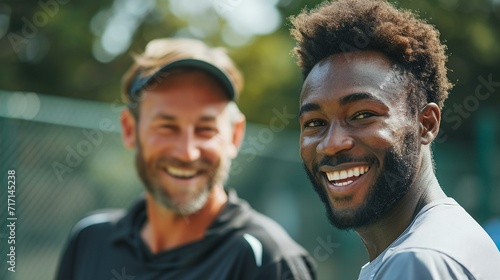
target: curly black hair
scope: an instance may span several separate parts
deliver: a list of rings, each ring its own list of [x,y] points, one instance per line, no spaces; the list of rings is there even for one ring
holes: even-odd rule
[[[304,80],[316,64],[325,58],[338,53],[347,53],[360,50],[373,50],[380,51],[392,60],[395,65],[409,78],[409,98],[412,102],[410,107],[421,106],[414,103],[435,102],[441,109],[452,85],[447,78],[445,46],[440,42],[438,29],[419,18],[411,11],[399,10],[384,0],[340,0],[335,2],[325,2],[315,9],[308,11],[304,9],[299,15],[291,18],[292,28],[291,32],[297,43],[293,51],[294,55],[298,58],[298,64],[301,68]]]

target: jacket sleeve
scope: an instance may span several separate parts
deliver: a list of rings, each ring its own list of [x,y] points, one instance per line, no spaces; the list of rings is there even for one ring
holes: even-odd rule
[[[425,249],[413,249],[400,252],[392,256],[386,261],[375,275],[375,279],[382,279],[386,280],[391,279],[406,279],[410,280],[427,279],[476,279],[463,266],[445,254],[431,250]]]

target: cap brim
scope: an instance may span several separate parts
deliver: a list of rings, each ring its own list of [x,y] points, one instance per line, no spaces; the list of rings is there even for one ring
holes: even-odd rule
[[[162,73],[165,73],[176,68],[192,68],[202,70],[213,76],[215,78],[221,83],[225,90],[230,100],[235,100],[235,90],[232,82],[227,74],[223,70],[212,64],[202,60],[192,59],[181,59],[167,64],[154,73],[148,76],[144,77],[137,77],[132,83],[130,88],[130,92],[131,96],[137,96],[138,93],[143,90],[151,89],[161,83],[163,78]]]

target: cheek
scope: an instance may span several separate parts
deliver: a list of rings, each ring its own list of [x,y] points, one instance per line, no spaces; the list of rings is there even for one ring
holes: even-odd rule
[[[216,141],[215,145],[218,150],[223,151],[223,156],[229,157],[231,159],[237,158],[236,157],[238,153],[238,148],[233,141],[233,136],[234,138],[233,132],[232,130],[228,130],[226,131],[222,131],[218,136],[214,137]]]
[[[404,142],[405,138],[409,131],[414,128],[409,126],[393,125],[388,125],[380,129],[374,130],[372,134],[365,136],[367,146],[368,146],[372,149],[384,151],[388,149],[394,149],[399,150],[402,146]]]
[[[148,149],[153,150],[161,150],[169,146],[172,141],[174,141],[173,137],[168,137],[159,133],[149,132],[151,133],[145,133],[140,136],[141,137],[140,141],[145,144],[142,146],[148,147]]]
[[[379,130],[374,133],[373,137],[371,137],[373,146],[377,147],[377,146],[381,147],[390,146],[394,145],[398,140],[397,132],[386,129],[387,130]]]
[[[316,141],[309,137],[302,137],[301,135],[300,140],[300,156],[302,157],[303,161],[307,163],[308,162],[315,156],[316,149],[316,145],[317,145]]]
[[[391,145],[395,143],[399,140],[399,135],[405,133],[401,130],[405,129],[399,123],[399,126],[397,122],[394,118],[390,118],[376,124],[372,129],[365,131],[367,134],[367,139],[370,139],[375,142],[376,141],[379,145],[383,146],[387,145]]]
[[[167,135],[160,133],[156,131],[148,130],[142,130],[138,135],[138,141],[142,148],[143,153],[144,157],[149,158],[163,157],[167,155],[169,151],[179,140],[171,135]]]
[[[139,142],[143,143],[143,146],[148,146],[152,143],[154,143],[156,139],[153,137],[155,136],[152,132],[147,122],[142,119],[141,120],[137,129],[137,138]]]
[[[229,141],[220,137],[215,137],[211,139],[200,144],[201,157],[208,162],[215,163],[221,160],[221,158],[230,157],[237,152],[234,148],[234,145]]]

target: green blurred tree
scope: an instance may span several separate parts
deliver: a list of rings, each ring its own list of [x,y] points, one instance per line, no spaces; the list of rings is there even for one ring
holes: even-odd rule
[[[177,0],[167,0],[152,2],[154,6],[144,17],[134,18],[138,23],[136,28],[124,29],[132,39],[126,50],[105,62],[96,59],[95,45],[102,37],[103,29],[116,14],[122,13],[123,18],[134,14],[118,8],[141,1],[115,0],[96,1],[42,0],[40,1],[9,1],[0,3],[0,88],[5,90],[30,91],[54,95],[111,102],[119,98],[121,76],[131,63],[130,52],[140,52],[148,40],[156,37],[173,36],[185,36],[198,37],[213,45],[226,46],[244,73],[247,82],[240,103],[250,121],[268,124],[273,115],[273,107],[282,110],[285,105],[288,112],[297,113],[297,100],[302,81],[300,74],[290,53],[294,43],[289,34],[289,16],[296,14],[306,6],[311,9],[322,1],[275,0],[272,5],[279,10],[281,19],[279,28],[270,34],[247,36],[247,43],[240,46],[231,46],[224,37],[224,30],[229,23],[227,14],[236,11],[246,0],[214,0],[210,12],[199,14],[200,8],[185,11],[190,5]],[[442,39],[448,45],[450,77],[455,86],[445,108],[451,117],[458,113],[454,105],[463,105],[468,96],[474,95],[479,76],[486,78],[490,75],[493,81],[500,81],[500,70],[497,66],[500,59],[500,5],[498,1],[490,0],[469,1],[461,0],[427,0],[423,1],[399,1],[396,5],[416,11],[441,31]],[[500,103],[500,94],[492,94],[487,101],[481,101],[480,108],[497,107]],[[464,125],[459,129],[468,131],[473,128],[471,112],[463,120]],[[451,135],[457,134],[457,130],[451,127],[452,123],[443,122],[443,129]],[[251,19],[256,23],[264,20],[258,16]],[[297,128],[297,122],[292,122],[289,126]],[[468,135],[455,135],[466,140]]]

